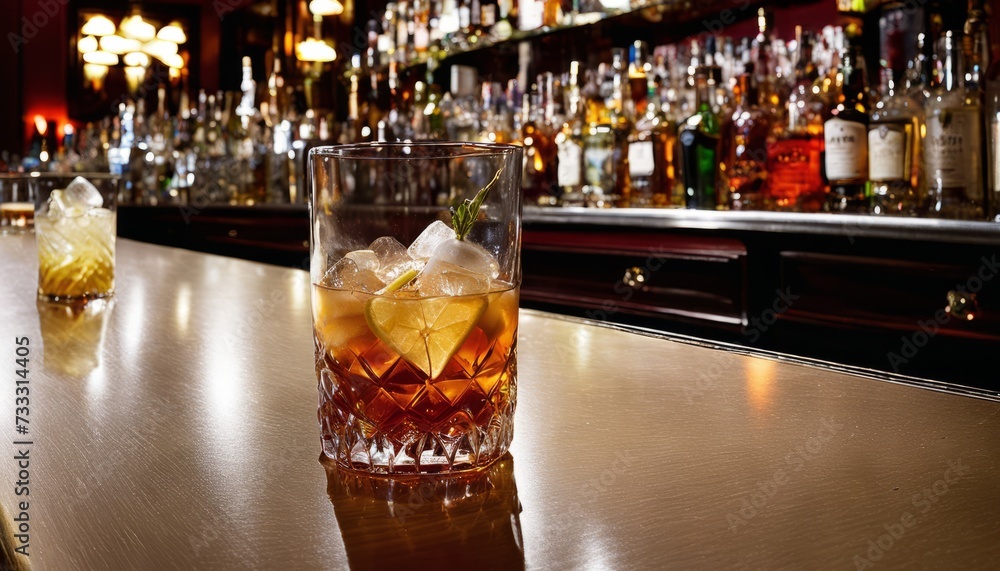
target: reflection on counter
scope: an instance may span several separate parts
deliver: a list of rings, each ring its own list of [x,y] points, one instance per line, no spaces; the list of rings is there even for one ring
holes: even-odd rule
[[[31,567],[28,557],[24,552],[30,553],[28,546],[26,534],[20,534],[16,526],[2,505],[0,505],[0,570],[7,571],[29,571]],[[27,517],[27,512],[22,512],[23,517]]]
[[[43,342],[43,353],[45,366],[66,375],[73,377],[83,377],[100,366],[103,340],[106,326],[114,306],[114,299],[96,299],[86,303],[68,304],[47,302],[39,300],[37,306]]]
[[[508,569],[524,569],[524,556],[519,514],[521,510],[513,470],[513,459],[508,453],[486,471],[470,475],[447,478],[418,478],[392,479],[366,476],[337,470],[333,464],[321,460],[327,472],[329,493],[352,569],[429,568],[443,566],[461,569],[491,568]]]

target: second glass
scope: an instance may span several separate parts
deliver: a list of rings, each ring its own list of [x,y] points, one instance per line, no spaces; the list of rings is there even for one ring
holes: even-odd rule
[[[36,197],[35,228],[39,262],[39,276],[38,297],[44,301],[74,302],[110,296],[115,290],[116,201],[119,180],[116,176],[104,174],[89,174],[77,176],[43,174],[32,178]]]
[[[381,474],[424,474],[484,469],[506,452],[512,437],[516,390],[516,344],[520,274],[521,148],[512,146],[453,143],[377,144],[318,148],[311,151],[311,273],[320,423],[324,453],[342,468]]]

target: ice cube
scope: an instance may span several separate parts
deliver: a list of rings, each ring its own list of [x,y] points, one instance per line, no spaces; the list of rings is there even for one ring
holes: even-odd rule
[[[80,216],[86,213],[86,208],[81,208],[70,203],[65,194],[65,190],[56,189],[51,192],[47,204],[47,212],[49,216],[54,217]]]
[[[427,259],[431,257],[435,249],[444,241],[450,239],[454,240],[456,237],[453,229],[443,222],[438,220],[427,226],[413,242],[408,249],[409,255],[414,259]]]
[[[439,259],[431,259],[422,270],[416,281],[416,289],[421,297],[450,296],[484,294],[490,291],[490,279],[485,275],[468,271],[463,268],[443,261]]]
[[[453,237],[440,243],[434,251],[430,261],[436,260],[448,263],[462,268],[470,272],[487,276],[491,279],[495,279],[499,274],[499,265],[496,259],[484,248],[479,244],[458,240]]]
[[[328,270],[321,281],[321,285],[336,289],[373,293],[384,287],[384,284],[372,270],[362,269],[352,258],[344,257]]]
[[[386,236],[377,239],[369,245],[369,249],[374,252],[379,262],[379,267],[376,273],[386,284],[390,283],[409,269],[415,269],[419,271],[424,265],[423,261],[413,260],[404,245],[394,238]]]
[[[356,250],[345,255],[345,258],[353,260],[357,265],[359,269],[375,272],[379,269],[380,263],[379,259],[372,250]]]
[[[103,197],[98,189],[86,179],[82,177],[75,177],[69,184],[63,193],[63,197],[67,206],[79,208],[83,210],[102,207],[104,202]]]

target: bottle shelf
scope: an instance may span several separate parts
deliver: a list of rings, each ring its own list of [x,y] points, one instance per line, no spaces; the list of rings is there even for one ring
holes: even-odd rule
[[[524,31],[515,30],[509,38],[496,39],[479,35],[475,41],[466,45],[432,46],[428,51],[396,64],[398,71],[427,65],[433,59],[439,64],[456,63],[467,55],[490,50],[500,50],[513,48],[522,42],[536,40],[552,36],[573,34],[612,25],[616,31],[636,32],[661,27],[657,32],[662,36],[672,36],[678,39],[699,32],[698,28],[691,30],[691,24],[701,22],[700,32],[712,33],[709,23],[722,27],[753,17],[759,7],[776,7],[817,3],[822,0],[761,0],[735,3],[731,0],[655,0],[624,10],[594,12],[565,17],[563,24]],[[377,71],[384,72],[389,66],[379,66]]]

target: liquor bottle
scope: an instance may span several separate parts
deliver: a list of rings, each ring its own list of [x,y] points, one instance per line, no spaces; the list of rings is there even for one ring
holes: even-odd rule
[[[843,52],[840,73],[843,79],[836,106],[831,111],[832,117],[824,123],[825,173],[830,189],[824,209],[829,212],[867,213],[870,209],[870,197],[868,179],[868,128],[870,112],[865,77],[865,68],[859,45],[851,45]]]
[[[556,151],[552,137],[546,125],[544,111],[544,93],[532,95],[525,92],[522,102],[522,116],[521,139],[524,149],[522,176],[522,187],[526,203],[548,203],[558,185],[555,160]],[[538,84],[540,89],[544,92],[545,79],[540,77]]]
[[[872,213],[877,214],[914,216],[918,214],[922,200],[920,196],[921,182],[920,160],[922,152],[920,132],[923,127],[923,109],[921,103],[911,98],[905,90],[897,89],[891,68],[883,68],[879,100],[873,108],[868,134],[869,162],[868,176],[872,186]]]
[[[934,86],[933,61],[925,54],[926,37],[925,33],[917,33],[914,58],[907,64],[907,69],[905,74],[907,86],[907,92],[910,97],[923,105],[930,96],[930,91]]]
[[[677,136],[677,123],[664,112],[669,109],[669,103],[660,101],[656,83],[648,82],[646,102],[648,102],[645,114],[638,119],[634,129],[628,138],[628,162],[631,205],[642,207],[664,207],[671,206],[673,196],[676,192],[678,155]]]
[[[984,84],[985,97],[983,111],[985,116],[987,151],[984,157],[987,164],[987,191],[988,214],[991,219],[1000,221],[1000,60],[992,62],[987,69]]]
[[[565,206],[584,206],[583,183],[583,101],[579,83],[579,61],[572,61],[570,65],[569,84],[566,90],[565,113],[562,127],[555,137],[555,142],[557,149],[557,181],[559,189],[559,203]]]
[[[981,108],[977,91],[968,88],[965,82],[962,52],[957,32],[946,31],[942,37],[943,51],[939,58],[942,64],[941,84],[934,88],[926,104],[926,135],[924,161],[926,172],[931,215],[956,219],[981,219],[983,215],[983,185],[981,167]]]
[[[963,43],[963,53],[965,62],[967,87],[971,89],[982,90],[985,78],[991,57],[991,47],[989,35],[989,25],[987,21],[985,7],[985,0],[969,0],[967,18],[964,24]]]
[[[542,27],[553,27],[558,26],[561,20],[562,16],[561,4],[560,0],[541,0],[542,6]]]
[[[429,0],[415,0],[413,9],[414,21],[413,43],[416,54],[421,55],[425,55],[428,51],[430,40],[429,15],[430,7]]]
[[[711,106],[711,92],[709,83],[710,69],[700,66],[695,73],[696,112],[684,121],[680,128],[679,139],[681,147],[682,167],[687,207],[701,209],[717,209],[717,201],[715,185],[719,140],[719,121]]]
[[[647,71],[650,67],[647,60],[647,50],[645,42],[636,40],[630,48],[630,60],[628,70],[628,75],[633,106],[637,117],[646,113],[647,99],[647,86],[648,80],[647,75]]]
[[[492,30],[492,35],[498,40],[504,40],[511,37],[517,20],[517,4],[516,0],[497,0],[498,20]]]
[[[751,65],[740,77],[734,90],[735,108],[731,115],[724,120],[721,129],[720,163],[719,168],[720,188],[725,194],[720,200],[729,208],[735,210],[763,209],[765,198],[764,194],[767,177],[767,141],[771,131],[771,116],[760,107],[759,95],[754,80],[754,71]]]
[[[624,49],[618,48],[612,48],[612,91],[609,105],[610,121],[614,138],[613,160],[614,170],[614,184],[613,197],[616,206],[625,207],[630,206],[629,185],[628,151],[627,147],[629,134],[632,130],[635,118],[633,101],[631,96]]]

